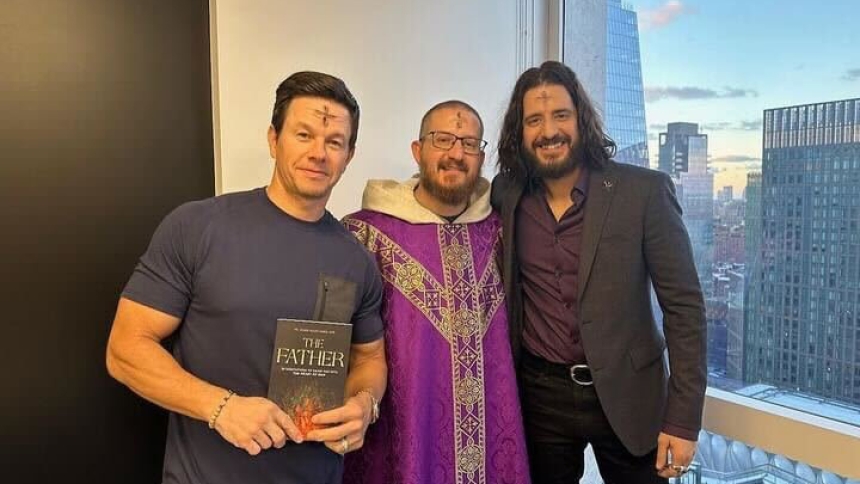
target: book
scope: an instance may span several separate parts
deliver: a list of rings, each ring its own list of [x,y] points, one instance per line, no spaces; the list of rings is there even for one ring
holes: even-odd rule
[[[343,405],[346,378],[348,370],[352,328],[351,324],[291,319],[278,319],[272,358],[268,398],[280,406],[291,418],[303,435],[319,426],[313,424],[310,419],[317,413],[339,407]]]

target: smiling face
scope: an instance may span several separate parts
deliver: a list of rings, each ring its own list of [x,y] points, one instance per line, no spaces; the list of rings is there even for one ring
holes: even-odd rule
[[[275,197],[285,197],[303,202],[325,205],[333,189],[352,158],[353,152],[349,148],[349,138],[351,134],[350,116],[346,107],[327,99],[316,97],[297,97],[290,102],[280,133],[270,126],[268,134],[270,154],[275,160],[275,170],[271,186]]]
[[[552,179],[559,178],[572,172],[580,162],[581,154],[581,146],[576,108],[568,91],[561,85],[541,85],[526,91],[523,100],[523,137],[522,141],[523,153],[533,172],[539,177]]]
[[[413,156],[419,166],[419,184],[422,189],[441,203],[447,205],[459,205],[467,202],[477,184],[484,159],[484,152],[472,153],[464,151],[464,142],[473,147],[480,141],[483,133],[480,120],[470,111],[461,107],[445,107],[434,111],[425,124],[422,139],[412,142]],[[457,138],[449,149],[437,147],[452,138]],[[439,137],[434,141],[433,136]]]

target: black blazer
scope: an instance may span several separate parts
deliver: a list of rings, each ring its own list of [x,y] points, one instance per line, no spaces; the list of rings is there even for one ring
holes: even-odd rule
[[[690,240],[683,223],[672,180],[665,173],[610,161],[604,169],[591,171],[585,209],[584,230],[580,255],[579,292],[582,343],[603,409],[613,429],[630,452],[636,455],[644,455],[655,448],[658,435],[665,422],[697,433],[700,428],[706,381],[706,322],[703,298],[693,260]],[[503,258],[501,264],[508,301],[511,343],[515,361],[519,361],[522,344],[523,318],[522,295],[515,243],[515,213],[524,188],[507,175],[499,174],[493,180],[492,203],[503,219]],[[663,333],[659,330],[651,310],[649,280],[653,285],[664,314]],[[666,347],[672,372],[670,377],[663,357]]]

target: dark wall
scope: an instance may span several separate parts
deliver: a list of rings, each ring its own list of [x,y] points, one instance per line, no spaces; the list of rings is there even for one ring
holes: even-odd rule
[[[214,193],[207,0],[3,0],[0,4],[0,282],[0,366],[0,480],[11,482],[159,483],[167,415],[109,378],[104,367],[104,348],[119,294],[161,217],[181,202],[210,196]]]

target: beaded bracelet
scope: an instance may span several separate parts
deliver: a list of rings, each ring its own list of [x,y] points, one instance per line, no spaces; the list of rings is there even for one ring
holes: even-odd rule
[[[236,393],[233,391],[228,389],[228,393],[224,396],[215,409],[209,420],[208,425],[210,429],[214,429],[217,420],[228,401]]]

